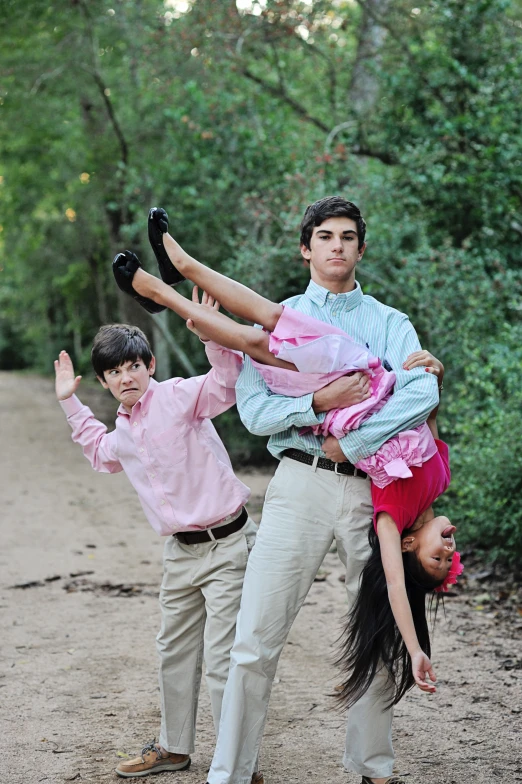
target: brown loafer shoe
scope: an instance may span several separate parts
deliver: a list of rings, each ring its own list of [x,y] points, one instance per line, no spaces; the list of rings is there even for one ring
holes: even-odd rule
[[[154,741],[147,745],[142,749],[141,756],[120,762],[115,771],[119,777],[140,777],[159,772],[185,770],[189,768],[191,763],[190,756],[172,753],[169,753],[167,757],[162,757],[161,752]]]

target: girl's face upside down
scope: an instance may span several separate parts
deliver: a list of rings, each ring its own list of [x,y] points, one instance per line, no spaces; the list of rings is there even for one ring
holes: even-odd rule
[[[402,552],[414,551],[424,568],[434,578],[444,580],[448,574],[456,548],[454,534],[457,529],[446,516],[439,516],[426,520],[418,529],[409,531],[402,541]]]

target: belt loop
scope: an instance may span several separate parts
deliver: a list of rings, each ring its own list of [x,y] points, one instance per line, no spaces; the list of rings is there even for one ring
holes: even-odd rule
[[[211,528],[207,528],[206,531],[208,534],[211,540],[215,542],[216,541],[217,541],[215,537],[212,532],[212,530]]]
[[[338,467],[339,463],[337,462],[335,462],[334,465],[334,473],[338,475],[339,475]]]
[[[353,476],[356,477],[358,476],[358,470],[354,465],[354,471]]]
[[[317,454],[313,459],[312,466],[311,466],[313,471],[316,472],[317,470],[317,468],[319,457]]]

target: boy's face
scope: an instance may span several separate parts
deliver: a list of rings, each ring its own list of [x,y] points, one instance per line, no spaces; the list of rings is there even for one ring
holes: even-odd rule
[[[143,395],[149,386],[150,378],[154,373],[155,369],[155,359],[153,356],[151,362],[147,369],[142,359],[138,359],[133,362],[129,361],[112,369],[104,370],[104,378],[98,377],[98,379],[104,388],[110,390],[112,394],[123,406],[129,414],[134,405]]]
[[[365,244],[359,251],[358,244],[357,227],[354,220],[343,217],[334,217],[326,220],[319,226],[314,227],[309,248],[301,245],[301,252],[304,259],[310,262],[311,279],[319,285],[336,293],[352,290],[355,284],[355,266],[362,257],[365,249]]]

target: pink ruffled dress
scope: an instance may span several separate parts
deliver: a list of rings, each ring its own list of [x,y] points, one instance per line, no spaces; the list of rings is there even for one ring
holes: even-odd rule
[[[370,377],[370,398],[347,408],[330,410],[321,424],[311,428],[318,436],[330,434],[341,439],[348,431],[357,429],[367,418],[381,409],[389,398],[396,379],[395,374],[386,370],[377,357],[373,356],[367,348],[355,342],[343,330],[285,306],[274,330],[270,336],[269,349],[276,357],[294,364],[299,372],[252,362],[261,374],[272,392],[287,396],[301,396],[318,390],[340,377],[355,371],[365,371]],[[366,472],[378,487],[384,487],[396,479],[412,477],[410,466],[419,466],[437,453],[437,446],[426,423],[414,429],[403,432],[385,442],[376,454],[357,462],[356,467]]]

